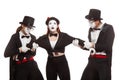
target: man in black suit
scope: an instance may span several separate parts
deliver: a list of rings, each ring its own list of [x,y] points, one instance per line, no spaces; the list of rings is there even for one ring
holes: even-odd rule
[[[81,80],[111,80],[111,67],[112,53],[112,49],[115,33],[114,35],[114,31],[112,25],[106,23],[102,23],[101,20],[103,19],[99,16],[101,16],[101,11],[97,9],[90,9],[90,10],[89,14],[84,17],[87,19],[88,19],[90,26],[89,32],[88,36],[89,42],[85,42],[84,44],[84,48],[88,49],[89,51],[90,49],[90,54],[88,63],[83,73]]]

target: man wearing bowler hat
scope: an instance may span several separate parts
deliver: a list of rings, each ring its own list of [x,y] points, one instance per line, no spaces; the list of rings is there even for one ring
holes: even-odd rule
[[[43,80],[43,77],[38,67],[36,62],[33,57],[35,56],[36,52],[36,50],[34,50],[32,45],[35,40],[36,40],[35,36],[30,33],[30,31],[34,26],[33,27],[34,22],[34,18],[29,16],[25,16],[22,22],[19,23],[21,24],[20,27],[18,27],[15,34],[13,34],[5,50],[4,55],[6,57],[10,57],[10,80]]]
[[[112,25],[105,23],[101,22],[102,18],[101,17],[101,11],[97,9],[90,9],[89,14],[84,17],[88,20],[90,26],[88,36],[89,42],[85,42],[84,44],[84,48],[88,50],[90,50],[90,54],[88,63],[83,73],[81,80],[111,80],[111,67],[112,53],[112,49],[115,33],[114,35],[114,31]]]

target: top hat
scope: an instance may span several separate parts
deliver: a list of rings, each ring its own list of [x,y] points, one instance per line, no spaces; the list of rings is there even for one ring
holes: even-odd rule
[[[30,28],[35,27],[34,25],[33,27],[34,22],[34,18],[29,16],[24,16],[23,22],[19,22],[20,24],[24,24],[26,26]]]
[[[89,14],[85,16],[86,19],[93,20],[102,20],[101,15],[101,11],[97,9],[90,9]]]

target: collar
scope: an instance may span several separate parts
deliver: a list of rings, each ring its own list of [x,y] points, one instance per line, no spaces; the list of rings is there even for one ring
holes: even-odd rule
[[[100,30],[104,29],[103,28],[104,23],[102,23],[96,28],[90,28],[91,31]]]
[[[19,32],[21,38],[21,36],[30,36],[30,34],[25,35],[25,33],[24,35],[22,31]]]

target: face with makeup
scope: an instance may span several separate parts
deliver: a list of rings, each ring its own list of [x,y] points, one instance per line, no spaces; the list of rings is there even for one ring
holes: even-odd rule
[[[57,32],[58,25],[56,21],[54,20],[50,20],[48,24],[48,29],[49,27],[50,32],[55,33],[53,32]]]
[[[95,28],[99,27],[100,23],[101,24],[100,20],[89,20],[89,24],[91,28]]]
[[[89,26],[92,28],[95,28],[96,24],[95,26],[95,21],[91,20],[87,21],[89,22]]]
[[[22,25],[22,32],[26,35],[28,35],[30,32],[30,28],[26,27],[28,26]]]

